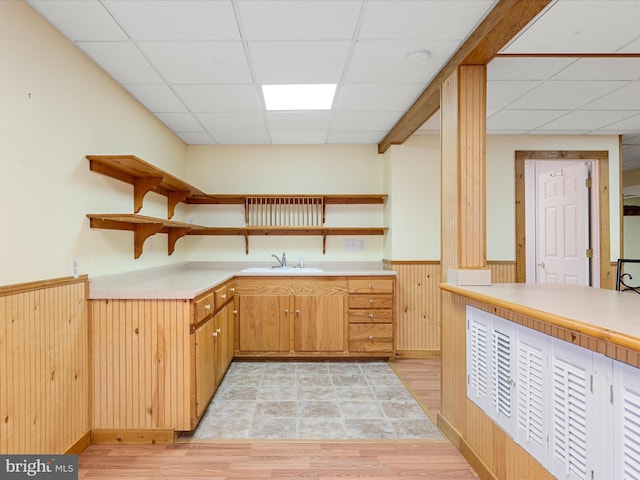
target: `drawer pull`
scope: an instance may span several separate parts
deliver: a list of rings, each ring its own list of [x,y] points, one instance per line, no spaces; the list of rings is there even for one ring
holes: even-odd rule
[[[300,315],[300,310],[298,309],[295,310],[295,315],[299,317]]]
[[[223,300],[227,298],[227,295],[226,294],[222,294],[221,297]]]
[[[217,328],[216,331],[216,333],[221,333],[221,328]]]
[[[230,290],[231,292],[235,292],[235,287],[231,287]]]
[[[217,332],[213,332],[212,335],[213,337],[217,337],[218,336],[218,332],[216,331]]]
[[[233,310],[233,314],[236,315],[238,314],[238,310]]]
[[[369,299],[368,303],[371,304],[375,303],[373,302],[375,301],[371,298],[372,299]]]
[[[368,287],[369,289],[373,289],[373,284],[369,284]]]
[[[373,313],[369,313],[368,318],[372,319],[374,318],[374,314]]]
[[[204,308],[206,309],[204,310],[209,310],[211,308],[210,304],[206,304]]]
[[[374,340],[374,336],[370,336],[368,337],[370,341],[373,341]]]
[[[289,314],[289,310],[288,309],[284,309],[284,314]]]

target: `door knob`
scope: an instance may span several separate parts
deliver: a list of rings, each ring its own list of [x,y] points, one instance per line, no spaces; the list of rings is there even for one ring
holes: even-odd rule
[[[543,262],[541,262],[536,265],[540,266],[538,267],[545,268],[545,263]]]

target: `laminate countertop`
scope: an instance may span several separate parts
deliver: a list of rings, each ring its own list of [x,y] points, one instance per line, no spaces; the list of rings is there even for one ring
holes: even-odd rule
[[[524,315],[558,326],[640,352],[640,296],[633,292],[620,292],[613,290],[565,284],[548,284],[498,283],[488,286],[459,286],[444,283],[439,286],[445,291]]]
[[[192,299],[218,285],[235,277],[245,276],[282,277],[311,276],[315,277],[338,276],[395,276],[396,272],[392,270],[385,270],[380,262],[338,262],[310,265],[306,268],[271,269],[271,264],[215,262],[189,262],[181,264],[99,277],[90,278],[89,299]],[[250,268],[252,271],[242,271]]]

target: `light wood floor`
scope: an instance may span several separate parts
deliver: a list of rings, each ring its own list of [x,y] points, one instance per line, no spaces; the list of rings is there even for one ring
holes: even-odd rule
[[[335,480],[347,478],[362,478],[380,480],[405,480],[446,479],[467,480],[478,478],[456,448],[447,441],[376,441],[339,441],[305,442],[283,441],[245,441],[145,446],[91,445],[79,458],[79,478],[155,480],[171,479],[252,480],[310,478],[317,480]],[[433,409],[430,413],[434,417],[439,405],[439,359],[397,360],[391,365],[426,408]]]

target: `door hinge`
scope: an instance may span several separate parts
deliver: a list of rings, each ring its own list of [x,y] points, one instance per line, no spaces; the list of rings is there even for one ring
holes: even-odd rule
[[[586,188],[592,188],[593,184],[592,179],[593,178],[589,177],[585,179],[585,184]]]
[[[593,249],[591,248],[587,248],[586,251],[586,257],[589,258],[593,258]]]
[[[593,393],[593,375],[590,375],[590,392]]]
[[[613,404],[614,404],[614,386],[612,385],[610,385],[610,403]]]

